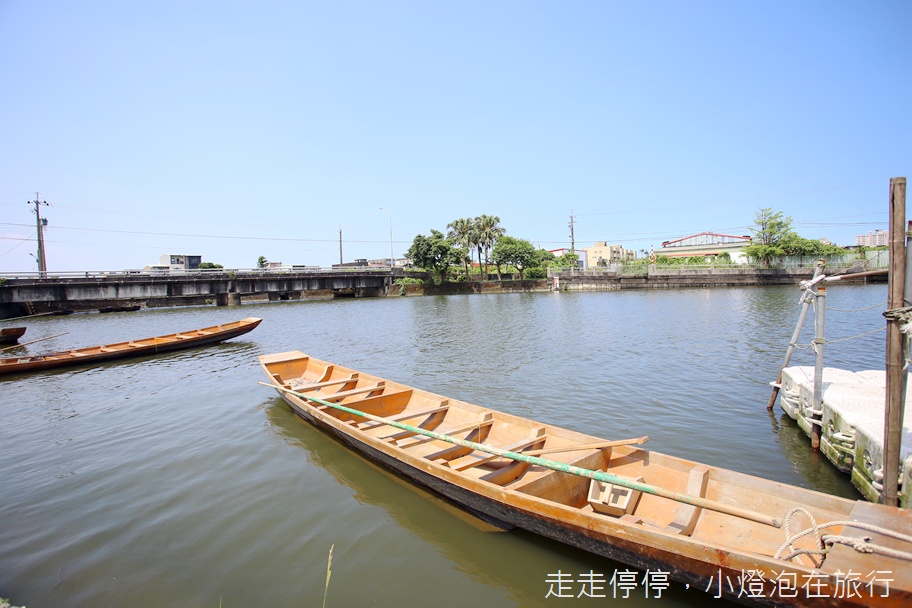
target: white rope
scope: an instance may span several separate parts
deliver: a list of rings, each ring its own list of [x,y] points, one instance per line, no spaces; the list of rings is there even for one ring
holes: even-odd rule
[[[863,337],[877,333],[885,331],[885,326],[877,329],[867,332],[853,336],[832,340],[826,340],[826,344],[834,344],[840,342],[851,340]]]
[[[834,527],[852,527],[903,541],[912,545],[912,536],[863,522],[847,520],[839,520],[818,524],[808,511],[798,506],[790,510],[784,519],[784,527],[786,535],[786,541],[779,549],[773,558],[789,561],[799,555],[807,555],[818,569],[822,565],[823,559],[836,544],[848,545],[860,553],[875,553],[912,562],[912,553],[890,548],[874,543],[870,537],[861,537],[821,534],[822,529]],[[792,516],[799,513],[805,515],[811,522],[811,527],[793,536],[790,530]],[[814,535],[816,549],[797,548],[793,546],[796,541],[812,534]],[[787,550],[791,551],[786,556],[782,554]]]
[[[882,302],[877,304],[867,307],[856,309],[843,309],[827,306],[827,311],[830,312],[831,311],[847,313],[862,312],[873,309],[878,308],[885,308],[888,302]]]
[[[885,311],[882,315],[889,320],[901,322],[901,328],[906,328],[907,330],[912,320],[912,307],[905,307]]]

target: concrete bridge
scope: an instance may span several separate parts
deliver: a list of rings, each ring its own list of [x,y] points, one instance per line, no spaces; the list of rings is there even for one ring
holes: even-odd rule
[[[105,310],[136,306],[151,307],[215,304],[220,306],[240,304],[242,299],[270,300],[291,300],[319,298],[387,296],[394,277],[402,275],[402,269],[385,267],[360,267],[340,269],[322,269],[292,272],[271,270],[220,270],[176,271],[166,274],[139,272],[89,272],[33,273],[0,273],[0,319],[47,312]]]

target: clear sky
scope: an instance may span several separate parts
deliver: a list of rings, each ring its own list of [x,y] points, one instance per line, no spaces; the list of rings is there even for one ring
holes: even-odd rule
[[[798,234],[850,246],[856,234],[887,228],[888,178],[912,174],[912,1],[745,1],[478,0],[372,1],[84,1],[0,0],[0,272],[37,270],[34,219],[28,200],[45,200],[48,270],[111,270],[144,267],[166,253],[196,254],[227,267],[251,268],[261,256],[288,264],[337,264],[341,229],[344,260],[388,257],[392,224],[394,254],[401,257],[416,234],[444,231],[451,220],[485,214],[499,216],[507,233],[548,249],[570,246],[570,216],[574,216],[577,249],[601,240],[638,250],[702,231],[748,235],[757,209],[770,207],[792,217]]]

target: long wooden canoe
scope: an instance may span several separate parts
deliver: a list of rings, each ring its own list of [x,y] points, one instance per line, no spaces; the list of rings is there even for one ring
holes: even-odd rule
[[[298,415],[380,464],[440,494],[482,518],[504,528],[519,527],[635,567],[662,580],[674,580],[714,594],[763,605],[806,606],[912,606],[912,511],[840,498],[658,453],[638,447],[646,438],[610,441],[463,402],[319,360],[294,351],[258,357],[270,385]]]
[[[0,358],[0,374],[25,373],[60,367],[102,362],[111,360],[137,357],[179,350],[212,344],[242,335],[253,330],[262,320],[258,318],[246,318],[238,321],[177,333],[161,336],[32,356]]]

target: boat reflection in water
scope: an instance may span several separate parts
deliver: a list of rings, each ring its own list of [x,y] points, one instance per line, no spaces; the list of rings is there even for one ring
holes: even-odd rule
[[[610,598],[615,590],[610,581],[617,573],[633,573],[626,565],[591,554],[519,529],[508,532],[485,522],[434,493],[412,483],[346,447],[302,420],[280,398],[272,398],[261,406],[273,432],[291,446],[303,448],[310,463],[329,473],[333,479],[350,490],[356,503],[378,507],[401,528],[414,534],[446,555],[449,561],[472,580],[505,595],[505,600],[483,600],[480,605],[551,606],[558,598],[546,597],[554,585],[550,582],[558,572],[572,574],[573,582],[566,591],[576,597],[585,586],[574,581],[585,573],[596,573],[605,579],[604,588],[593,593],[594,597]],[[642,585],[643,572],[636,571],[639,590],[624,600],[624,605],[633,608],[664,606],[700,607],[706,602],[705,587],[695,590],[671,581],[666,588],[645,595]],[[370,544],[375,520],[351,521],[351,528],[364,527],[364,534],[357,542]],[[712,605],[722,608],[738,604],[715,598]],[[473,600],[472,591],[462,588],[458,594],[468,602]],[[384,552],[391,550],[388,542],[376,550]],[[340,558],[336,555],[334,569],[341,568]],[[485,589],[475,589],[474,593],[491,593]],[[660,592],[661,604],[655,597]],[[330,598],[335,594],[331,587]]]

